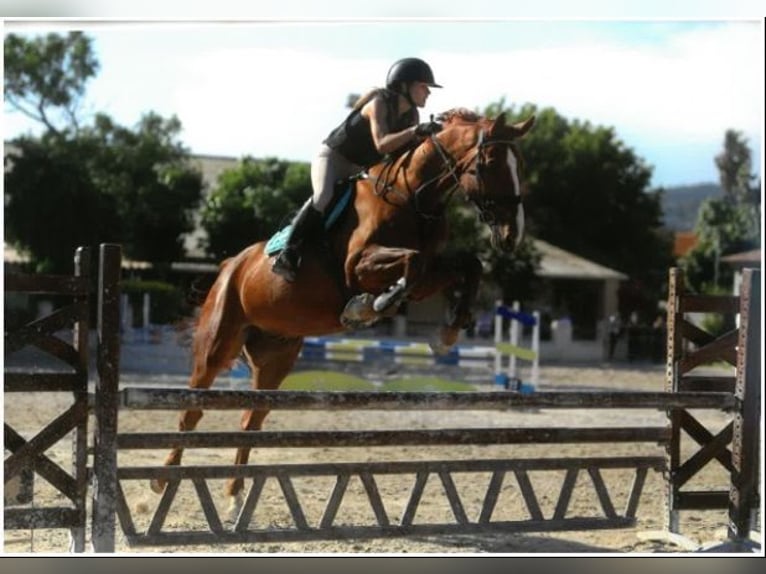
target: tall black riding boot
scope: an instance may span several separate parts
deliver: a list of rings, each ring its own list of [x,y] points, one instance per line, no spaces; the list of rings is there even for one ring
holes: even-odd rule
[[[272,271],[281,276],[289,282],[294,282],[297,271],[301,263],[303,247],[321,226],[322,222],[321,212],[314,208],[312,200],[310,198],[302,207],[292,222],[292,228],[283,251],[278,255],[272,267]]]

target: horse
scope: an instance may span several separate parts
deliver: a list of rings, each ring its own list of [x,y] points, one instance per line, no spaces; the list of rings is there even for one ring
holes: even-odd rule
[[[193,339],[193,364],[189,388],[206,389],[243,354],[250,368],[252,389],[276,390],[292,369],[299,356],[304,338],[358,329],[395,314],[405,300],[419,301],[441,291],[450,293],[454,304],[431,346],[437,354],[446,352],[457,342],[460,330],[470,325],[482,273],[482,262],[473,254],[444,254],[448,233],[446,209],[456,190],[477,209],[480,220],[490,228],[492,248],[513,250],[523,238],[524,216],[520,175],[522,159],[517,143],[533,126],[534,116],[515,124],[507,124],[503,114],[492,120],[461,108],[440,114],[442,129],[393,159],[371,167],[356,181],[353,198],[334,226],[324,232],[324,239],[306,247],[296,279],[292,284],[271,271],[273,256],[268,253],[266,241],[255,243],[223,262],[199,312]],[[242,414],[241,429],[249,431],[260,430],[269,410],[247,410]],[[224,487],[233,513],[240,506],[244,483],[242,478],[231,478]],[[203,414],[198,408],[181,412],[178,427],[181,431],[193,431]],[[165,460],[165,465],[180,465],[183,449],[174,447]],[[250,447],[238,447],[234,463],[247,465]],[[157,478],[150,483],[153,491],[162,493],[168,481]]]

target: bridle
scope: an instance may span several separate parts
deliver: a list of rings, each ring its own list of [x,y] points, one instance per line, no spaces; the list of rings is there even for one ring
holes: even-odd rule
[[[485,185],[483,175],[486,169],[486,156],[483,152],[485,148],[495,145],[508,146],[513,154],[512,140],[486,138],[483,128],[479,134],[473,158],[463,162],[467,165],[463,170],[466,174],[471,172],[470,165],[471,161],[475,161],[475,175],[478,191],[475,198],[470,198],[477,210],[480,221],[491,226],[496,224],[496,201],[483,193]],[[462,189],[465,195],[469,197],[457,176],[457,163],[449,158],[439,141],[432,135],[434,145],[445,163],[452,166],[450,173],[457,183],[451,194],[458,188]],[[519,194],[511,196],[510,201],[515,207],[521,203],[521,196]]]
[[[435,176],[421,183],[415,190],[411,191],[416,212],[421,217],[425,219],[438,219],[444,217],[444,213],[455,192],[460,189],[476,208],[480,221],[490,226],[497,224],[495,212],[496,203],[494,199],[486,197],[483,192],[484,186],[483,175],[486,169],[487,161],[484,149],[496,145],[508,145],[513,153],[513,140],[486,138],[483,128],[479,133],[477,144],[473,147],[474,155],[456,162],[445,149],[434,133],[430,135],[430,140],[438,153],[443,163],[443,169]],[[441,203],[442,208],[438,214],[428,213],[423,210],[420,205],[420,199],[422,191],[445,178],[452,178],[456,183],[445,192],[445,198]],[[383,169],[383,177],[374,178],[368,175],[367,177],[375,180],[375,194],[383,197],[390,191],[407,202],[408,196],[394,185],[392,181],[388,181],[388,173],[396,162],[392,162]],[[471,172],[470,166],[471,162],[475,162],[475,174],[478,190],[475,198],[468,194],[460,180],[460,175]],[[510,201],[517,207],[521,202],[521,196],[517,194],[511,197]],[[382,181],[384,185],[380,189],[378,186]],[[407,153],[415,152],[416,147]],[[406,163],[402,161],[400,168]]]

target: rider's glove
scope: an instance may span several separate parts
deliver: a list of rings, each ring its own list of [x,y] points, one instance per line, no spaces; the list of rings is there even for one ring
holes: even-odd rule
[[[442,124],[437,122],[431,121],[417,125],[415,130],[415,134],[420,137],[425,137],[429,135],[435,134],[442,130]]]

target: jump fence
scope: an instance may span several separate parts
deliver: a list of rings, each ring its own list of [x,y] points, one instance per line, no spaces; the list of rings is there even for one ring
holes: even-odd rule
[[[78,438],[73,462],[75,476],[69,480],[77,520],[55,522],[21,507],[5,509],[6,528],[71,528],[75,552],[84,550],[86,476],[91,478],[92,513],[87,518],[94,552],[114,552],[117,524],[128,545],[143,546],[339,539],[500,531],[521,532],[615,528],[633,526],[648,471],[663,473],[667,486],[667,530],[678,533],[679,513],[688,510],[729,509],[728,535],[734,543],[747,540],[759,501],[760,341],[760,271],[746,269],[740,297],[706,297],[687,293],[678,269],[669,272],[667,389],[663,392],[537,392],[528,394],[506,390],[461,393],[323,392],[200,390],[119,386],[119,293],[121,249],[117,245],[102,245],[99,275],[98,374],[92,399],[95,417],[92,466],[87,465],[83,437]],[[156,432],[119,432],[119,412],[135,410],[179,410],[188,408],[218,409],[430,411],[533,409],[651,409],[666,412],[668,424],[660,427],[391,429],[358,431]],[[657,443],[665,450],[657,456],[562,458],[558,457],[261,464],[238,465],[118,466],[118,452],[128,449],[229,448],[244,446],[277,449],[338,446],[359,447],[600,443]],[[5,482],[17,475],[26,464],[47,481],[57,480],[62,470],[43,455],[49,437],[22,440],[6,427],[6,445],[13,453],[5,459]],[[128,481],[168,480],[147,527],[139,529],[124,487]],[[202,529],[165,529],[182,483],[192,485],[206,521]],[[245,478],[244,504],[231,523],[221,518],[208,482],[232,477]],[[352,480],[360,480],[374,517],[373,523],[353,524],[337,521]],[[715,338],[689,322],[687,312],[722,312],[740,315],[740,328]],[[293,524],[283,529],[261,524],[253,518],[265,511],[265,486],[276,482]],[[438,481],[446,495],[451,519],[440,522],[418,520],[429,479]],[[412,476],[412,487],[402,512],[394,517],[385,503],[379,482],[389,476]],[[313,520],[295,484],[324,477],[332,485],[318,520]],[[457,484],[465,473],[485,473],[489,477],[477,516],[470,516]],[[565,473],[553,512],[546,514],[533,486],[540,472]],[[702,492],[688,488],[695,476],[714,460],[724,466],[731,480],[719,490]],[[586,474],[599,503],[599,516],[571,516],[571,499]],[[503,482],[515,479],[524,507],[518,517],[496,519]],[[607,476],[617,468],[633,475],[624,506],[618,505]],[[699,419],[699,409],[722,410],[731,413],[731,422],[719,431],[710,431]],[[716,377],[695,374],[695,367],[721,361],[731,364],[734,376]],[[77,380],[78,414],[87,400],[81,366],[88,364],[79,359]],[[59,348],[30,336],[12,345],[33,344]],[[699,447],[686,459],[681,441]],[[33,279],[6,279],[6,289]],[[64,417],[84,429],[86,417]],[[15,379],[10,392],[22,391],[22,379]],[[34,388],[63,385],[48,379]]]

